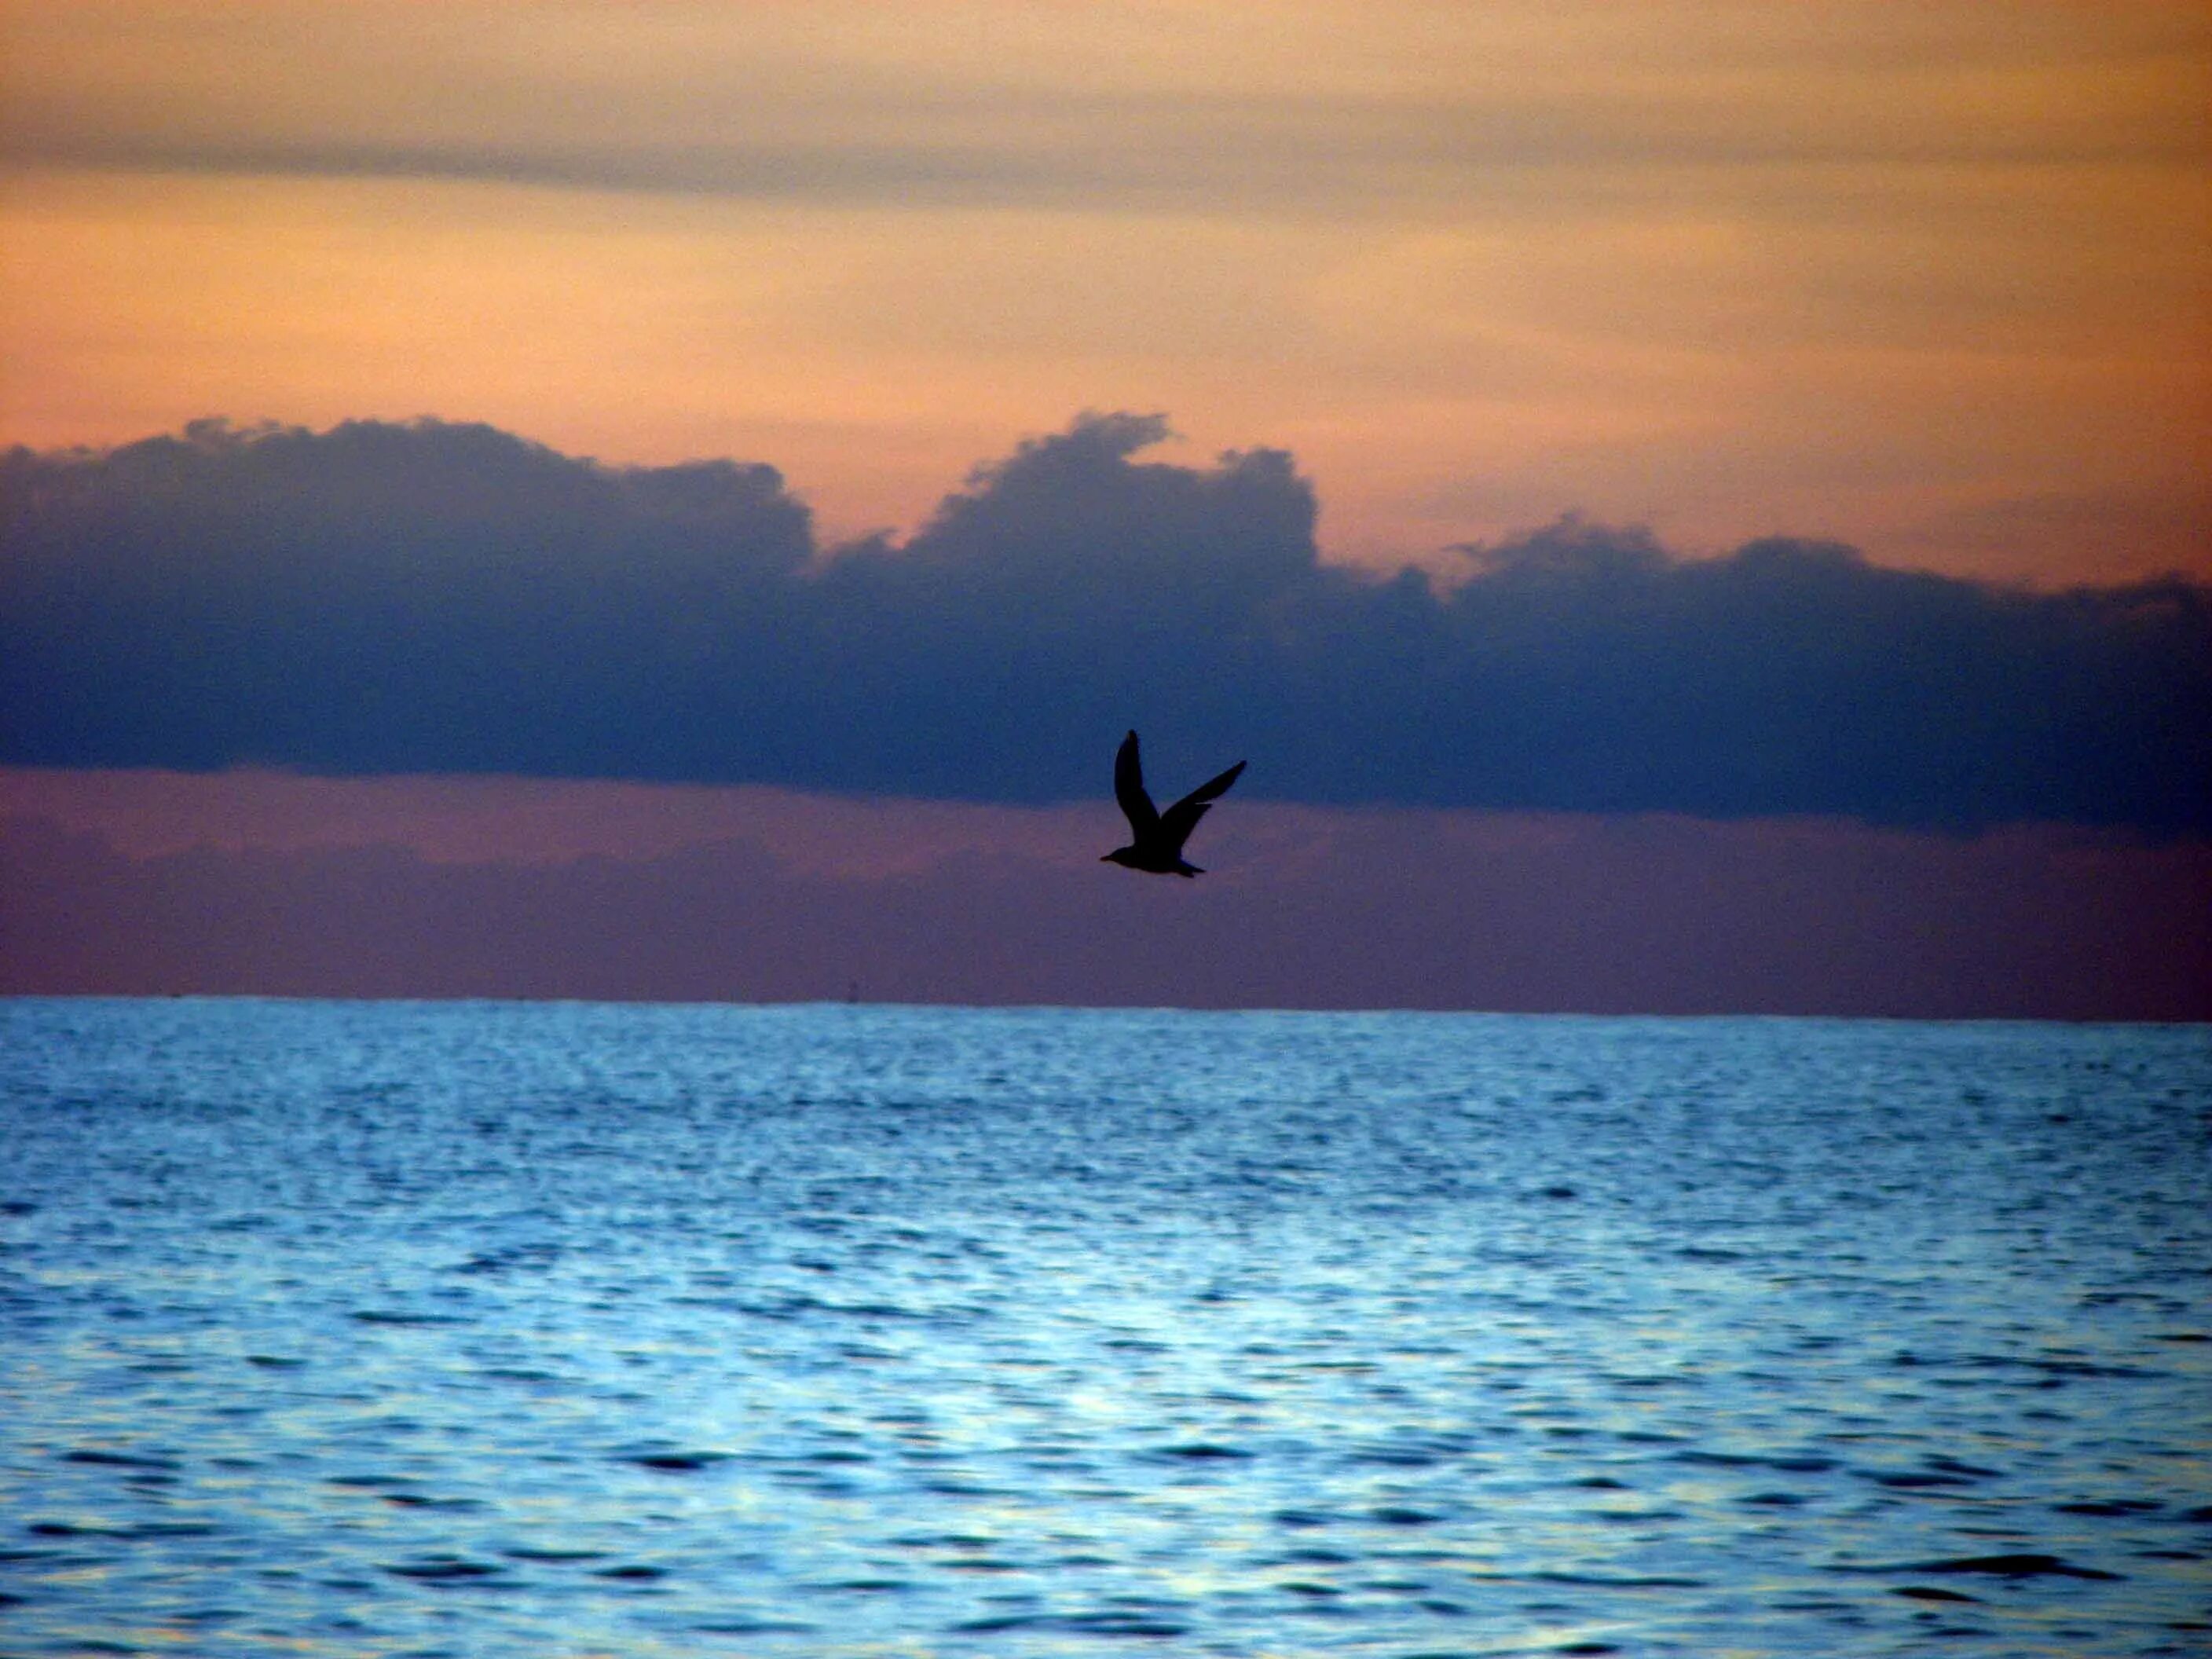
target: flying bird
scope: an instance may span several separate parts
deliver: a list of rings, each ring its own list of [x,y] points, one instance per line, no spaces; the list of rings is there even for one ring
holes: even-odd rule
[[[1203,872],[1182,858],[1183,844],[1212,802],[1230,789],[1247,764],[1242,760],[1160,811],[1156,810],[1142,781],[1137,733],[1132,729],[1121,744],[1115,763],[1115,793],[1117,802],[1130,823],[1132,843],[1102,855],[1102,859],[1139,872],[1192,877]]]

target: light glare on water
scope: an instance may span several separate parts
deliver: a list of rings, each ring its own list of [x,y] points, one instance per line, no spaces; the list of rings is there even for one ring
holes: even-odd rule
[[[1443,1654],[2193,1654],[2212,1643],[2212,1327],[2203,1302],[2212,1258],[2212,1037],[2203,1029],[881,1008],[25,1001],[0,1010],[0,1637],[10,1654],[682,1655]]]

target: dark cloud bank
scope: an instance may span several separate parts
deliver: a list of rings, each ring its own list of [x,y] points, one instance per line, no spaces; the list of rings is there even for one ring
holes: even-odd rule
[[[978,472],[910,539],[825,550],[774,469],[720,462],[613,470],[480,426],[351,422],[324,434],[210,423],[102,454],[12,453],[0,459],[0,764],[204,769],[250,763],[331,773],[470,772],[731,782],[1010,802],[1098,796],[1121,730],[1143,728],[1164,782],[1249,757],[1248,793],[1305,801],[1744,817],[1806,813],[1945,829],[2046,820],[2193,836],[2212,831],[2212,590],[2181,579],[2049,594],[1880,568],[1839,545],[1774,538],[1712,560],[1678,560],[1644,534],[1570,521],[1468,556],[1463,580],[1368,577],[1317,561],[1313,491],[1280,452],[1253,450],[1199,470],[1135,459],[1165,428],[1152,416],[1091,416]]]

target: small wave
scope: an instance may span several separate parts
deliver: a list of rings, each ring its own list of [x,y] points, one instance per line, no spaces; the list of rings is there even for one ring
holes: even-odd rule
[[[493,1583],[507,1576],[507,1569],[496,1563],[478,1561],[458,1556],[442,1555],[407,1562],[381,1564],[383,1571],[396,1577],[441,1584],[476,1584]]]
[[[363,1310],[352,1312],[349,1316],[355,1322],[377,1326],[405,1327],[433,1327],[465,1325],[472,1322],[465,1316],[422,1313],[400,1310]]]
[[[667,1473],[690,1473],[700,1471],[730,1460],[733,1454],[718,1450],[697,1449],[691,1450],[644,1451],[622,1454],[621,1460],[641,1468]]]

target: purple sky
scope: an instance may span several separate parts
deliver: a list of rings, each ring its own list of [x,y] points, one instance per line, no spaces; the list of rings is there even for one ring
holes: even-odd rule
[[[1096,861],[1120,837],[1101,756],[1101,799],[1049,809],[810,796],[788,791],[477,778],[317,780],[273,773],[0,771],[0,991],[801,1000],[842,997],[939,1001],[2195,1019],[2212,1017],[2212,845],[2055,825],[1932,836],[1809,817],[1719,823],[1687,817],[1306,807],[1232,795],[1193,841],[1203,880],[1149,879]]]

